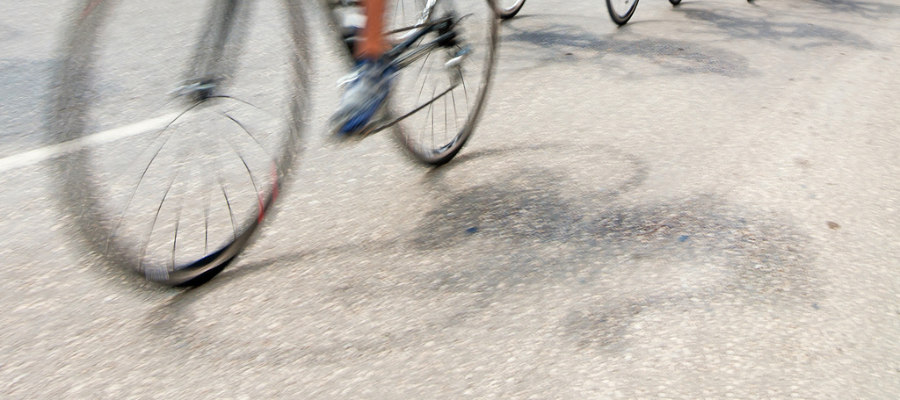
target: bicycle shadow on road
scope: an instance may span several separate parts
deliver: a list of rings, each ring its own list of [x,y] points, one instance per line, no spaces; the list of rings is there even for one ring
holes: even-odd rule
[[[645,69],[637,69],[632,65],[622,64],[620,56],[634,59],[644,64],[652,64],[661,68],[664,74],[709,74],[741,78],[753,75],[749,60],[743,55],[719,46],[713,46],[697,40],[679,40],[660,37],[647,37],[634,33],[636,25],[647,24],[651,21],[637,21],[619,28],[615,34],[601,35],[581,27],[588,24],[576,24],[572,22],[584,17],[533,14],[506,24],[503,35],[504,57],[517,68],[504,67],[502,63],[500,69],[525,70],[532,68],[583,62],[591,62],[606,71],[633,76],[637,73],[652,74]],[[694,25],[711,28],[700,33],[717,37],[725,36],[732,39],[758,40],[797,51],[826,46],[848,46],[859,49],[873,49],[875,45],[862,36],[846,30],[808,22],[785,22],[772,17],[773,11],[757,7],[747,11],[710,9],[709,4],[682,4],[672,10]],[[841,4],[834,12],[853,13],[866,18],[876,18],[877,10],[882,10],[889,14],[900,13],[900,8],[883,4],[837,0],[821,0],[816,3]],[[679,23],[679,21],[656,21],[662,23]],[[694,38],[698,32],[692,30],[691,34]]]
[[[887,16],[900,15],[900,6],[891,4],[869,1],[841,0],[809,0],[814,4],[819,5],[825,10],[833,14],[854,14],[861,17],[872,20],[880,20]]]
[[[626,25],[615,34],[601,35],[569,23],[548,23],[546,17],[536,15],[530,21],[535,28],[528,28],[523,24],[509,25],[504,28],[503,43],[504,49],[502,58],[512,60],[509,64],[518,66],[514,70],[525,70],[533,68],[572,63],[589,62],[608,72],[617,72],[623,74],[635,74],[635,69],[622,64],[619,57],[633,58],[660,67],[664,74],[695,74],[706,73],[732,77],[745,77],[750,75],[749,63],[746,58],[734,52],[719,48],[689,41],[650,37],[625,36],[621,34],[631,29]]]
[[[480,330],[485,320],[503,322],[506,310],[517,310],[524,295],[543,298],[541,318],[550,318],[558,333],[553,345],[573,351],[620,352],[633,344],[626,334],[643,315],[680,310],[704,313],[709,304],[723,302],[804,309],[817,297],[818,286],[809,239],[785,217],[732,205],[714,194],[636,202],[625,197],[643,184],[649,171],[640,159],[612,148],[591,149],[592,154],[576,154],[555,164],[523,149],[514,151],[522,166],[496,174],[481,173],[509,153],[488,150],[442,173],[428,175],[422,183],[436,188],[431,208],[396,238],[343,244],[279,255],[233,268],[203,287],[182,293],[146,316],[146,325],[176,350],[185,346],[204,349],[219,362],[240,364],[263,358],[269,366],[302,362],[316,365],[388,354],[393,351],[424,350],[435,340],[450,342],[457,328]],[[234,314],[198,325],[194,314],[211,312],[203,299],[226,306],[234,300],[254,314]],[[287,329],[268,329],[265,339],[236,333],[241,326],[262,324],[267,321],[304,321]],[[240,283],[256,289],[238,299],[228,299],[226,287]],[[271,306],[281,293],[290,295],[290,307]],[[601,173],[612,166],[618,169],[611,175]]]
[[[674,11],[683,14],[687,19],[705,23],[714,28],[714,33],[720,33],[734,39],[763,40],[773,44],[799,51],[817,47],[842,45],[862,49],[870,49],[874,47],[872,43],[860,35],[844,30],[815,24],[807,22],[780,22],[764,16],[756,15],[743,15],[731,12],[727,13],[705,8],[679,7]]]

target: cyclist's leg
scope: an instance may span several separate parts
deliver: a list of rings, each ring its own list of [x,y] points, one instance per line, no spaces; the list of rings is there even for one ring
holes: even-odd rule
[[[357,59],[376,59],[381,57],[387,48],[383,33],[384,27],[385,0],[363,0],[363,6],[365,11],[366,23],[362,30],[362,42],[357,48],[355,55]]]
[[[363,6],[365,10],[366,23],[362,31],[362,42],[357,45],[355,53],[357,63],[353,73],[353,77],[347,85],[339,107],[332,118],[337,134],[344,136],[363,132],[371,122],[375,115],[385,102],[390,88],[390,81],[394,71],[389,60],[384,59],[383,55],[387,49],[387,44],[383,36],[385,0],[363,0]]]

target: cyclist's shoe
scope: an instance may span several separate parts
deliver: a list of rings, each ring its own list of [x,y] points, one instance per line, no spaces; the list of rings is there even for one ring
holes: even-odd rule
[[[358,62],[356,67],[346,82],[346,90],[342,96],[340,106],[331,118],[337,137],[347,137],[365,132],[373,121],[373,118],[385,104],[390,90],[391,82],[396,70],[387,59],[378,59],[376,60],[362,60]]]

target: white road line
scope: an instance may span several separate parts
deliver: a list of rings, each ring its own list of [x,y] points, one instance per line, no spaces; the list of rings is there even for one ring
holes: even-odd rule
[[[0,172],[6,171],[30,165],[75,151],[85,147],[99,145],[163,128],[177,117],[180,113],[173,113],[96,133],[77,139],[28,151],[0,159]]]

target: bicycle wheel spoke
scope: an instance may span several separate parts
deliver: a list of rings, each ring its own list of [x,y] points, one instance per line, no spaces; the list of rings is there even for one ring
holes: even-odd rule
[[[453,105],[454,115],[454,132],[458,132],[459,130],[458,123],[458,119],[459,117],[457,111],[457,105],[456,103],[454,91],[450,92]]]
[[[237,223],[236,223],[231,203],[224,184],[220,180],[220,187],[227,206],[232,227],[232,240],[235,240],[237,236]]]
[[[151,240],[152,234],[154,230],[160,214],[170,191],[174,184],[177,177],[177,173],[170,181],[163,195],[159,205],[156,210],[149,232],[145,241],[139,258],[140,262],[138,266],[140,270],[143,266],[143,261],[145,256]]]
[[[422,76],[421,75],[426,65],[428,65],[428,61],[431,54],[430,51],[425,57],[417,73],[417,82],[418,80],[418,76]],[[423,88],[424,86],[424,82],[427,78],[427,71],[425,77],[423,77]],[[421,90],[420,93],[421,95]],[[418,97],[417,100],[418,102]]]
[[[209,234],[209,205],[210,199],[207,191],[206,201],[204,203],[204,240],[203,255],[208,254]]]
[[[464,94],[465,95],[466,105],[467,110],[469,106],[469,102],[468,89],[465,82],[465,78],[462,74],[462,73],[461,69],[458,73],[461,85],[462,85]]]
[[[442,99],[444,106],[443,114],[444,118],[444,132],[447,132],[448,126],[448,117],[447,102],[445,97],[444,99]]]
[[[181,203],[176,211],[174,233],[173,231],[172,250],[171,265],[171,269],[174,271],[177,266],[175,259],[177,248],[178,231],[180,222],[181,211],[184,203]]]
[[[265,147],[247,127],[242,123],[229,114],[227,113],[220,113],[224,116],[237,125],[243,132],[247,133],[248,136],[252,138],[255,143],[263,150],[270,159],[270,160],[275,161],[275,159]]]
[[[142,182],[150,168],[172,136],[170,133],[157,148],[149,161],[142,171],[128,200],[122,210],[119,219],[112,230],[107,236],[105,250],[108,254],[111,239],[118,231],[123,221],[128,210],[133,202]],[[163,132],[171,126],[172,122],[170,122],[160,132],[157,136],[158,139]]]
[[[434,112],[433,101],[429,106],[429,113],[431,117],[431,142],[433,146],[435,144],[434,131]],[[432,98],[435,98],[434,95],[436,92],[437,87],[435,87],[432,92]]]

